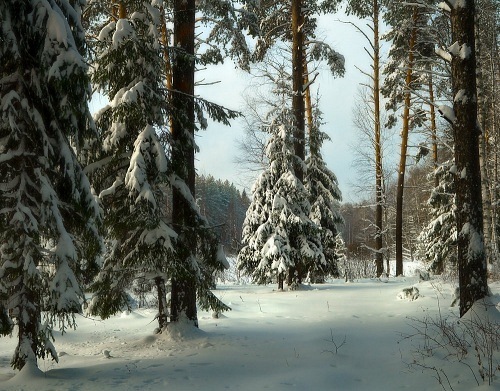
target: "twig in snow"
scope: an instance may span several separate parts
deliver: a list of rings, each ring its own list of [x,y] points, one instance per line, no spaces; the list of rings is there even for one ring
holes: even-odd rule
[[[345,335],[343,340],[339,345],[335,340],[333,334],[333,329],[330,329],[331,333],[331,339],[326,341],[330,342],[334,345],[335,349],[336,350],[324,350],[323,353],[328,352],[332,353],[334,355],[338,354],[339,349],[346,344],[346,335]]]

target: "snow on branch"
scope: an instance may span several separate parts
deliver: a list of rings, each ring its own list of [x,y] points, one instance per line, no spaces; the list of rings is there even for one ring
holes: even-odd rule
[[[456,118],[455,112],[454,112],[453,108],[450,107],[446,105],[441,105],[437,107],[439,112],[443,117],[446,120],[451,124],[453,124],[455,122]]]
[[[440,2],[438,5],[438,9],[440,9],[446,12],[451,12],[451,10],[450,6],[448,2]]]
[[[447,62],[451,62],[452,60],[452,55],[447,51],[440,48],[436,48],[435,51],[436,54],[441,58]]]

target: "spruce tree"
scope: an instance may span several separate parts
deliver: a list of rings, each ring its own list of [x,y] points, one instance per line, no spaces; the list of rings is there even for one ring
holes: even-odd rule
[[[441,163],[432,175],[437,179],[438,184],[432,191],[428,203],[431,207],[431,220],[427,226],[423,229],[418,238],[425,257],[428,263],[427,268],[435,274],[441,274],[446,270],[452,271],[456,270],[457,254],[456,250],[457,238],[455,208],[455,190],[453,174],[452,170],[453,166],[453,160]]]
[[[338,258],[337,253],[337,236],[344,221],[340,213],[340,203],[342,197],[335,174],[327,167],[321,153],[321,148],[324,141],[330,140],[329,136],[318,128],[321,123],[321,112],[316,108],[313,124],[309,134],[309,155],[306,161],[306,171],[305,186],[311,206],[310,219],[319,227],[322,247],[326,265],[322,270],[309,270],[316,279],[323,280],[325,275],[330,275],[337,278],[339,275],[337,263]]]
[[[90,93],[86,62],[82,56],[85,46],[81,17],[82,1],[35,0],[30,2],[14,0],[0,3],[0,133],[0,301],[5,308],[0,308],[1,332],[8,331],[13,322],[16,326],[18,342],[11,364],[17,370],[29,363],[36,366],[37,358],[51,357],[57,361],[57,354],[53,344],[52,328],[57,321],[63,332],[68,327],[76,327],[74,313],[81,310],[84,282],[95,274],[97,267],[96,259],[101,247],[98,233],[99,211],[95,198],[77,157],[95,136],[87,104]],[[11,319],[5,324],[7,312]]]
[[[306,273],[325,267],[326,263],[322,250],[319,229],[309,217],[311,210],[307,190],[301,181],[296,177],[294,168],[298,164],[306,164],[295,155],[292,136],[293,122],[293,113],[290,108],[291,92],[288,83],[289,75],[281,68],[275,80],[277,100],[267,116],[269,122],[265,127],[270,136],[266,149],[269,166],[257,179],[252,190],[252,200],[248,210],[243,227],[242,248],[238,256],[238,269],[252,276],[258,284],[266,284],[277,280],[279,289],[283,289],[285,277],[290,288],[298,287]],[[289,274],[292,269],[294,274]]]
[[[121,1],[111,17],[104,25],[96,26],[98,30],[97,39],[92,42],[95,53],[92,76],[93,85],[108,97],[110,102],[96,114],[96,120],[102,139],[102,150],[98,151],[96,160],[87,167],[99,192],[99,196],[104,210],[107,239],[103,266],[93,286],[94,295],[89,312],[106,318],[129,305],[126,291],[137,278],[145,279],[156,286],[158,298],[158,325],[160,330],[166,327],[168,318],[165,282],[172,273],[175,240],[177,236],[165,214],[164,209],[168,164],[165,148],[158,135],[164,128],[167,104],[162,77],[163,64],[160,54],[159,35],[160,10],[148,2]]]

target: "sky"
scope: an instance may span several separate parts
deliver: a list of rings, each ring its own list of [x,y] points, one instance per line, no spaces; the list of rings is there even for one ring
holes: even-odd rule
[[[339,22],[350,20],[365,28],[365,22],[341,14],[321,17],[318,29],[318,38],[322,39],[345,57],[346,72],[343,78],[332,78],[325,66],[312,87],[320,89],[320,107],[323,112],[325,124],[322,130],[328,133],[332,141],[325,143],[322,153],[327,165],[337,175],[344,202],[352,202],[358,200],[360,195],[357,186],[356,171],[354,167],[354,148],[356,136],[356,130],[352,122],[352,113],[357,94],[361,84],[368,80],[356,67],[369,72],[370,58],[363,48],[368,45],[366,40],[352,25]],[[231,182],[240,187],[250,189],[252,185],[235,162],[238,152],[237,141],[243,137],[243,120],[233,120],[230,127],[211,122],[207,130],[198,133],[197,141],[200,151],[196,156],[196,166],[199,174],[210,174],[217,178]],[[216,85],[198,87],[197,94],[207,99],[239,111],[245,111],[242,94],[253,81],[251,76],[235,67],[230,61],[213,69],[198,76],[210,81],[220,80]]]

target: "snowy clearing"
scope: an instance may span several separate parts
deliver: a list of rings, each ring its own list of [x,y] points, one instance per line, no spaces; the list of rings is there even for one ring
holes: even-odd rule
[[[220,285],[216,292],[233,310],[216,319],[206,312],[199,312],[200,331],[179,327],[167,334],[153,336],[155,311],[151,309],[138,309],[128,314],[121,314],[105,321],[86,319],[78,315],[78,329],[56,337],[55,345],[60,355],[60,364],[49,361],[40,361],[41,372],[29,367],[17,374],[8,366],[15,346],[15,338],[2,338],[0,348],[0,390],[79,390],[83,391],[98,390],[235,390],[433,390],[452,389],[446,384],[442,387],[436,379],[434,371],[408,367],[414,357],[411,353],[424,343],[422,338],[402,338],[414,331],[412,318],[422,319],[426,316],[436,316],[440,307],[441,315],[457,314],[458,308],[450,308],[454,287],[437,279],[420,283],[417,277],[390,278],[385,282],[366,279],[347,284],[342,280],[305,287],[298,291],[276,292],[274,286]],[[435,360],[439,352],[425,363],[442,369],[442,379],[448,379],[454,390],[495,389],[499,386],[498,369],[492,386],[484,384],[477,373],[477,363],[472,350],[466,362]],[[397,297],[402,289],[418,286],[419,296],[414,300],[402,300]],[[500,283],[493,283],[491,287],[493,294],[492,301],[497,307],[500,300]],[[477,387],[473,370],[481,385]]]

